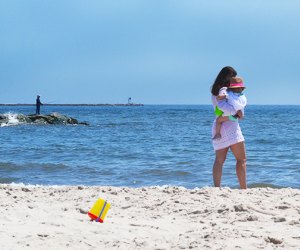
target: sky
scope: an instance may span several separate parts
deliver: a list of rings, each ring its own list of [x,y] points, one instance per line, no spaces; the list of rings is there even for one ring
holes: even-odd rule
[[[33,0],[0,0],[0,103],[34,103],[38,93],[43,103],[126,103],[130,96],[133,103],[154,104],[211,104],[210,88],[221,68],[228,65],[234,67],[247,85],[245,93],[249,104],[291,104],[300,105],[300,77],[300,1],[296,0],[118,0],[53,0],[49,1]]]

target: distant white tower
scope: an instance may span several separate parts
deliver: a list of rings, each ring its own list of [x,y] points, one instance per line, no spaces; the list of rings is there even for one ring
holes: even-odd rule
[[[131,97],[129,97],[128,100],[128,104],[131,104]]]

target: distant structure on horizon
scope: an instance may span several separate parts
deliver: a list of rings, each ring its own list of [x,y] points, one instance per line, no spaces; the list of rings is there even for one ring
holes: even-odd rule
[[[129,105],[132,104],[131,99],[131,97],[128,98],[128,103]]]

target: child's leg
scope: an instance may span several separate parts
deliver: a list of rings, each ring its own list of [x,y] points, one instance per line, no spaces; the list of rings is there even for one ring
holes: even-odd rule
[[[213,139],[217,139],[221,138],[221,127],[222,123],[229,120],[229,117],[227,116],[219,116],[216,120],[216,132],[214,137],[213,138]]]
[[[229,120],[229,117],[228,116],[224,116],[223,118],[223,116],[219,116],[216,120],[216,134],[219,134],[220,136],[221,128],[222,123]]]

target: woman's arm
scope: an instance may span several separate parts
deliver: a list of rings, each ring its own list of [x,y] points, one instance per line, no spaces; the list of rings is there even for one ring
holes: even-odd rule
[[[216,98],[218,101],[226,99],[226,96],[224,95],[218,95]]]

